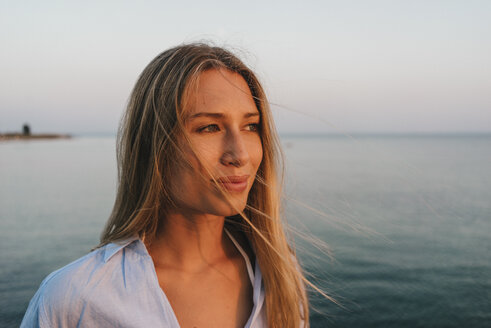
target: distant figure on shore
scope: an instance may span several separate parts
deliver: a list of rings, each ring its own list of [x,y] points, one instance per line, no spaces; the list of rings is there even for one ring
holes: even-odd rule
[[[26,136],[30,136],[31,132],[30,131],[30,127],[27,123],[23,125],[23,135]]]

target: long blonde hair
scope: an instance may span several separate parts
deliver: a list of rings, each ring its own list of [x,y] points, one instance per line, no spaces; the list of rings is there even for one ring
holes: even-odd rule
[[[306,328],[309,324],[309,306],[304,284],[306,280],[297,262],[295,253],[288,243],[281,218],[281,201],[283,177],[283,162],[280,145],[264,90],[253,72],[231,52],[219,47],[196,43],[174,47],[158,55],[142,72],[132,92],[119,130],[117,144],[118,172],[119,183],[114,207],[101,236],[101,245],[128,238],[137,234],[144,240],[152,240],[156,235],[160,220],[165,217],[165,210],[175,206],[168,185],[171,174],[171,165],[180,159],[176,138],[182,128],[180,124],[183,104],[186,100],[187,88],[196,82],[202,72],[211,69],[225,69],[240,74],[248,84],[261,118],[260,133],[263,149],[263,158],[250,192],[245,210],[235,217],[226,219],[246,234],[254,249],[263,277],[267,318],[269,327],[288,328],[299,328],[303,320]]]

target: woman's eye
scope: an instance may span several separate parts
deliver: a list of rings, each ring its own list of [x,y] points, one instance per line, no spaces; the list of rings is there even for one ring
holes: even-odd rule
[[[219,125],[214,124],[210,124],[210,125],[205,126],[198,129],[198,132],[208,132],[208,133],[212,132],[216,132],[220,130],[218,126]]]
[[[260,131],[259,130],[259,124],[257,123],[251,123],[253,124],[248,124],[247,126],[249,131],[256,132]]]

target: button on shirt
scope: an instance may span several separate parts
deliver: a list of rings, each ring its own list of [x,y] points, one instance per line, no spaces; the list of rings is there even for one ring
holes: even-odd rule
[[[49,275],[43,282],[31,301],[21,324],[21,328],[28,327],[154,327],[179,328],[179,323],[165,294],[159,285],[153,262],[143,242],[138,238],[133,238],[120,243],[110,243],[94,251]],[[229,232],[224,229],[245,260],[249,277],[253,288],[253,310],[245,326],[247,328],[267,328],[264,301],[264,291],[260,269],[256,259],[254,272],[247,254]]]

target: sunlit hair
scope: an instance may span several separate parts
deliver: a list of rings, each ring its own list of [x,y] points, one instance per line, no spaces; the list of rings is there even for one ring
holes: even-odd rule
[[[263,158],[257,173],[256,179],[250,191],[246,208],[236,216],[226,218],[226,224],[245,233],[253,247],[262,272],[265,291],[265,300],[268,326],[275,328],[300,327],[302,322],[308,327],[309,307],[304,285],[307,281],[297,263],[295,251],[288,244],[281,218],[281,203],[283,172],[283,161],[279,142],[265,93],[255,74],[237,57],[225,49],[204,44],[189,44],[172,48],[157,56],[142,72],[131,94],[126,111],[121,123],[117,142],[118,174],[119,184],[114,208],[101,236],[101,245],[122,240],[137,235],[147,243],[154,239],[167,210],[175,207],[169,187],[173,165],[186,165],[177,143],[177,136],[183,136],[183,109],[201,73],[211,69],[225,69],[238,74],[247,82],[260,115],[260,135],[263,148]]]

